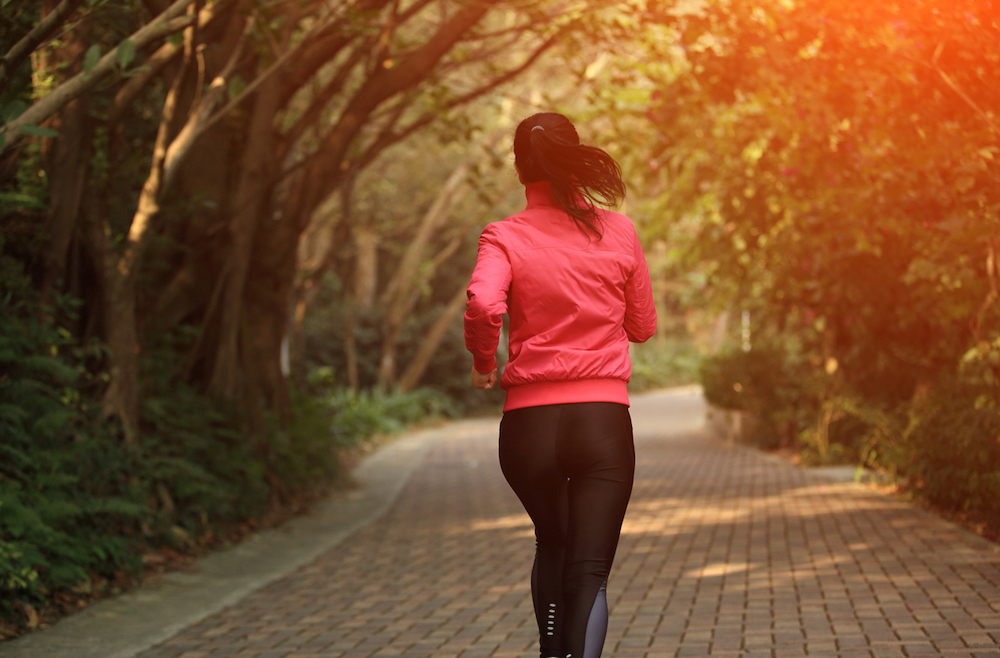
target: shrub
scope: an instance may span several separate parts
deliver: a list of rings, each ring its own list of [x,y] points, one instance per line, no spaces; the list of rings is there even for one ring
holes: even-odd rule
[[[976,405],[976,400],[984,394],[981,388],[957,380],[947,380],[938,384],[932,392],[914,405],[910,429],[905,435],[906,460],[903,470],[910,477],[916,491],[934,505],[982,520],[991,528],[994,536],[1000,535],[1000,411],[988,405]]]
[[[695,345],[689,340],[670,340],[661,342],[654,338],[646,343],[630,345],[630,354],[632,365],[632,374],[629,386],[630,391],[637,392],[654,389],[693,383],[698,382],[698,370],[701,357]]]
[[[704,359],[699,372],[705,398],[711,404],[727,409],[747,412],[753,420],[746,425],[750,434],[744,438],[761,447],[767,449],[791,445],[799,431],[807,425],[808,410],[815,408],[815,402],[804,388],[801,372],[780,349],[764,347],[749,350],[731,349]]]
[[[173,544],[189,535],[252,518],[266,509],[270,493],[263,466],[255,452],[253,442],[241,431],[233,415],[176,378],[167,366],[155,361],[144,364],[147,373],[157,373],[154,382],[150,384],[148,374],[141,406],[143,434],[137,447],[135,481],[148,508],[144,520],[148,539],[158,543]]]
[[[339,445],[346,447],[356,445],[360,440],[379,434],[388,434],[404,430],[407,425],[429,418],[458,416],[460,411],[448,397],[430,389],[416,389],[410,392],[386,394],[376,390],[365,390],[358,392],[348,389],[339,389],[329,394],[323,402],[329,409],[332,419],[332,434]]]
[[[123,485],[134,471],[135,461],[104,433],[94,409],[78,392],[85,386],[86,374],[78,364],[84,352],[74,347],[68,335],[50,319],[39,319],[37,296],[17,261],[0,255],[0,279],[6,292],[0,300],[0,431],[0,617],[13,616],[15,602],[38,603],[51,591],[70,587],[88,579],[90,573],[108,576],[117,570],[137,568],[138,557],[130,548],[129,529],[135,528],[143,510],[132,489]],[[63,313],[71,313],[72,305],[66,300],[58,300]]]

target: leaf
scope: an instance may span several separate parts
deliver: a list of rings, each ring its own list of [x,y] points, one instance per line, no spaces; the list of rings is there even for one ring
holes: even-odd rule
[[[3,122],[8,123],[12,121],[22,114],[26,110],[28,106],[26,102],[20,99],[15,99],[4,105],[0,106],[0,118]]]
[[[97,64],[101,57],[101,53],[99,45],[95,44],[89,48],[85,54],[83,62],[83,73],[89,73]]]
[[[238,96],[247,86],[246,82],[237,74],[229,78],[227,85],[227,95],[230,100]]]
[[[24,124],[17,127],[21,133],[28,135],[43,137],[57,137],[59,133],[53,129],[39,126],[32,124]]]
[[[118,47],[116,53],[118,66],[123,70],[127,68],[130,63],[135,60],[136,50],[136,44],[131,40],[126,38]]]
[[[955,183],[955,188],[961,193],[967,192],[975,186],[976,182],[975,178],[969,175],[965,175],[958,178]]]
[[[43,209],[47,206],[42,201],[31,195],[20,193],[0,193],[0,208],[6,207],[32,209]],[[3,147],[3,136],[0,134],[0,151]],[[0,360],[4,360],[1,356]]]

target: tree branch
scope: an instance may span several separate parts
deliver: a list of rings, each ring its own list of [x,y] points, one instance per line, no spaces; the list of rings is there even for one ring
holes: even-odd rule
[[[906,59],[914,63],[934,71],[965,103],[969,105],[978,116],[995,132],[1000,133],[1000,126],[969,96],[964,91],[939,65],[938,61],[944,49],[945,42],[942,42],[936,47],[930,63],[926,62],[904,53],[901,55]]]
[[[309,44],[316,33],[326,29],[327,25],[323,24],[316,27],[306,35],[295,45],[289,48],[269,67],[244,88],[241,92],[205,122],[202,131],[206,130],[220,120],[233,109],[238,106],[258,90],[260,86]]]
[[[169,187],[178,164],[197,139],[208,127],[207,117],[226,89],[226,81],[238,62],[243,50],[245,42],[253,27],[253,19],[248,17],[246,26],[227,63],[211,83],[208,90],[190,110],[188,120],[167,149],[164,164],[164,184],[160,194]]]
[[[51,35],[67,15],[68,16],[83,0],[62,0],[56,7],[43,18],[39,22],[36,26],[8,51],[0,61],[0,93],[6,90],[11,75],[46,38]]]
[[[309,126],[317,122],[330,101],[341,90],[352,70],[357,66],[368,51],[371,41],[367,40],[354,50],[329,82],[318,93],[302,116],[287,132],[284,137],[284,141],[290,146],[295,144]]]
[[[524,72],[540,57],[555,44],[559,35],[557,33],[545,41],[519,65],[485,84],[452,100],[445,105],[444,111],[449,111],[468,103],[490,92]],[[399,142],[438,119],[443,112],[438,111],[426,113],[398,131],[384,130],[378,136],[355,161],[360,168],[367,166],[384,150],[390,146]],[[394,125],[394,120],[389,126]]]
[[[23,135],[19,130],[22,126],[38,125],[60,110],[69,102],[96,84],[107,74],[117,66],[117,47],[106,53],[91,70],[78,74],[38,100],[20,116],[0,128],[0,151],[11,148]],[[188,27],[196,18],[192,16],[179,18],[194,0],[176,0],[171,6],[157,17],[127,38],[134,43],[137,50],[154,41]]]

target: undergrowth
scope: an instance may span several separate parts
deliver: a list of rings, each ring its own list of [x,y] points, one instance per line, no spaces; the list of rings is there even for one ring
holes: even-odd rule
[[[164,555],[178,557],[217,547],[300,509],[343,479],[342,455],[373,435],[396,432],[427,417],[458,414],[446,396],[423,390],[398,395],[319,388],[294,393],[291,419],[270,421],[267,431],[250,437],[235,413],[185,384],[176,370],[178,342],[192,338],[182,334],[156,344],[142,356],[141,439],[128,444],[101,413],[97,397],[105,379],[94,366],[103,356],[99,345],[81,346],[54,318],[73,318],[74,301],[65,297],[46,310],[18,261],[0,254],[0,485],[0,638],[15,636],[49,621],[102,592],[112,594],[140,581],[145,569],[164,563]]]
[[[698,379],[698,369],[701,357],[693,342],[685,339],[673,339],[661,340],[654,338],[645,343],[629,345],[632,368],[629,390],[634,393],[655,389],[696,383]]]
[[[747,412],[752,422],[744,439],[764,449],[789,448],[796,451],[802,464],[852,463],[876,471],[902,494],[939,512],[990,539],[1000,541],[1000,405],[997,401],[1000,379],[1000,339],[995,347],[987,345],[976,348],[990,360],[978,370],[967,368],[955,373],[945,372],[908,399],[894,400],[862,395],[850,383],[842,381],[832,388],[830,373],[811,373],[807,363],[797,362],[781,349],[730,350],[706,359],[700,372],[707,401],[719,407]]]

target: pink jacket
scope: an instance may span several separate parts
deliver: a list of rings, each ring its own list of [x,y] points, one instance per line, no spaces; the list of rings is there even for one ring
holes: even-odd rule
[[[631,375],[628,341],[643,342],[656,332],[656,316],[647,264],[631,220],[622,214],[601,210],[603,239],[582,232],[556,201],[547,182],[526,184],[527,210],[485,227],[480,237],[477,262],[469,284],[464,336],[477,372],[489,373],[495,366],[503,313],[510,316],[509,360],[499,384],[507,393],[504,410],[559,403],[604,401],[628,404],[627,383]]]

